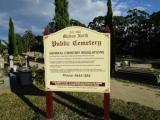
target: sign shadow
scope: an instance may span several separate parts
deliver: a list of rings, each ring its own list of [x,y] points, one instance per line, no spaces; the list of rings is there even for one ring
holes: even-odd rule
[[[42,110],[28,99],[26,96],[27,95],[40,96],[44,96],[45,94],[45,92],[39,89],[35,86],[33,85],[28,85],[30,86],[20,87],[21,86],[16,87],[12,87],[12,92],[14,92],[23,102],[24,100],[24,104],[25,102],[35,113],[35,117],[39,116],[37,115],[43,115],[41,116],[45,117],[45,111]],[[34,117],[33,120],[35,119]]]
[[[56,95],[70,102],[70,103],[75,105],[79,107],[77,108],[73,107],[73,105],[70,105],[64,102],[63,102],[58,99],[54,97],[53,99],[58,103],[63,105],[73,111],[91,120],[103,120],[104,118],[103,119],[104,112],[103,108],[97,106],[88,102],[75,97],[69,94],[62,92],[55,92]],[[112,119],[113,120],[128,120],[122,116],[119,115],[113,112],[110,112],[110,116]],[[79,108],[81,109],[78,109]]]

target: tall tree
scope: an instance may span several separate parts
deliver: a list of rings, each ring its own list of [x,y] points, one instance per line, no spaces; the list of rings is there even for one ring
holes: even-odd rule
[[[103,16],[97,16],[99,17],[95,17],[92,22],[91,21],[88,25],[88,28],[95,30],[99,32],[104,32],[105,28],[105,17]]]
[[[9,54],[12,55],[17,55],[18,53],[18,49],[17,48],[15,36],[14,31],[14,26],[11,16],[9,22],[9,27],[8,40],[8,44]]]
[[[34,44],[35,40],[35,35],[31,32],[33,31],[28,30],[24,32],[26,33],[23,35],[24,49],[25,47],[24,51],[26,52],[30,52]]]
[[[43,36],[38,35],[38,36],[35,37],[36,41],[36,43],[34,44],[35,48],[34,46],[34,51],[41,52],[43,53],[44,48],[43,47]]]
[[[126,39],[126,29],[128,25],[128,22],[124,16],[113,16],[113,21],[114,37],[114,42],[115,42],[114,46],[116,55],[128,55],[129,49],[129,41],[130,40]]]
[[[115,45],[114,38],[113,24],[112,20],[113,16],[112,7],[112,1],[110,0],[108,0],[107,5],[108,10],[107,13],[105,20],[105,25],[108,25],[110,29],[111,33],[111,75],[114,73],[115,69],[115,50],[114,43]]]
[[[132,54],[137,57],[144,57],[149,54],[147,53],[149,52],[147,48],[149,48],[148,44],[149,40],[149,36],[150,30],[152,26],[152,24],[150,24],[149,18],[150,18],[148,13],[142,10],[137,9],[133,9],[128,11],[128,15],[126,17],[127,20],[129,25],[127,27],[127,32],[126,30],[127,38],[130,42],[130,47],[129,45],[131,53]]]
[[[17,44],[18,53],[21,54],[22,54],[24,50],[23,49],[24,47],[21,35],[20,34],[16,34],[15,36]]]
[[[55,16],[53,20],[54,22],[55,20],[55,25],[56,31],[57,31],[66,27],[69,26],[70,23],[69,20],[68,5],[68,0],[55,0]]]
[[[153,23],[153,24],[158,25],[160,25],[160,11],[156,12],[155,12],[151,15],[151,19]]]
[[[55,21],[51,21],[53,22],[49,22],[47,26],[49,33],[53,33],[56,32],[55,25]]]

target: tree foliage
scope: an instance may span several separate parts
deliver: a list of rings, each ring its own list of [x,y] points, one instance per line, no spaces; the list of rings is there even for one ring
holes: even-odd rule
[[[55,15],[53,20],[55,23],[55,27],[56,31],[57,31],[66,27],[69,26],[70,23],[69,22],[68,5],[68,0],[55,0]]]
[[[133,10],[129,10],[126,16],[113,16],[112,23],[113,21],[114,37],[114,44],[115,52],[116,56],[123,55],[130,55],[134,57],[145,57],[160,58],[160,54],[157,52],[160,51],[160,39],[159,41],[160,35],[160,13],[159,11],[152,14],[151,15],[145,11],[136,9],[131,9]],[[89,23],[89,28],[94,29],[98,31],[103,31],[105,24],[103,20],[104,19],[107,17],[103,16],[98,16],[100,17],[95,17],[92,22]],[[113,40],[113,35],[112,38]]]
[[[17,48],[15,36],[14,31],[14,25],[11,17],[10,16],[9,23],[9,27],[8,40],[8,44],[9,54],[12,55],[17,55],[18,53],[18,49]]]
[[[108,8],[107,14],[105,18],[105,26],[108,25],[110,29],[111,37],[111,75],[113,75],[115,70],[115,43],[114,36],[113,23],[113,19],[112,4],[112,0],[108,0],[107,4],[107,8]]]
[[[44,48],[43,47],[43,36],[39,35],[38,35],[36,36],[35,37],[35,41],[33,49],[33,51],[42,52],[43,52]]]
[[[112,0],[108,0],[107,5],[107,10],[108,8],[107,14],[105,18],[105,25],[108,25],[112,33],[113,31],[113,24],[112,19],[113,15],[112,8]]]
[[[33,31],[28,30],[26,31],[25,32],[23,36],[24,47],[23,45],[24,49],[24,52],[32,51],[31,50],[35,41],[35,37],[33,33],[31,32]]]
[[[47,27],[49,31],[49,33],[51,33],[56,32],[55,23],[55,21],[51,21],[53,22],[49,22],[47,26]]]
[[[95,17],[92,22],[91,21],[88,25],[88,28],[101,32],[104,32],[105,26],[105,17],[103,16],[97,16],[99,17]]]
[[[19,54],[22,54],[24,50],[22,49],[24,48],[22,36],[20,34],[16,34],[15,37],[18,51]]]
[[[70,25],[73,26],[77,26],[86,27],[85,24],[84,24],[77,20],[73,19],[70,20]]]
[[[156,12],[155,12],[150,16],[151,18],[151,20],[154,25],[158,25],[159,27],[160,23],[160,11]]]

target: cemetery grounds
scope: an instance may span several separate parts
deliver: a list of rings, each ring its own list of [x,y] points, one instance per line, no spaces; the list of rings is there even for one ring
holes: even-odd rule
[[[149,85],[143,84],[144,83],[132,82],[127,80],[115,78],[111,78],[111,93],[110,110],[110,114],[111,120],[160,120],[160,86]],[[3,120],[33,120],[31,119],[38,120],[45,119],[45,102],[44,83],[42,79],[43,77],[41,73],[36,73],[34,68],[34,74],[38,74],[34,78],[34,83],[32,86],[14,89],[12,92],[5,93],[0,96],[0,119]],[[103,94],[95,93],[87,93],[65,92],[53,92],[54,114],[54,119],[57,120],[103,120]],[[38,66],[39,68],[43,68],[43,63],[30,62],[31,66]]]

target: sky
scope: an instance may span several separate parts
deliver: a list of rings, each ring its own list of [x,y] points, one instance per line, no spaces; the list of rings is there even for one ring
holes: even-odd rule
[[[13,19],[15,29],[15,33],[23,34],[26,30],[32,30],[33,33],[37,35],[42,35],[43,30],[46,25],[53,19],[55,12],[54,13],[55,8],[54,3],[53,5],[54,0],[0,0],[0,39],[2,39],[7,40],[9,25],[9,17],[12,17]],[[78,20],[87,25],[91,21],[97,16],[102,16],[106,15],[107,11],[107,5],[106,7],[107,0],[68,0],[69,2],[69,6],[68,6],[70,17],[71,18]],[[130,9],[137,8],[149,12],[150,14],[154,12],[160,11],[160,0],[112,0],[113,8],[113,14],[116,15],[121,15],[125,16],[126,15],[128,10]]]

